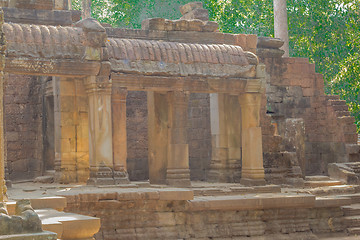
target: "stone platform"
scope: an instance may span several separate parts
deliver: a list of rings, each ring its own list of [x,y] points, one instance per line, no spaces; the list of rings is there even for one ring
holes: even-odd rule
[[[101,221],[100,232],[94,235],[96,240],[124,239],[272,239],[357,239],[350,236],[358,233],[360,218],[357,208],[360,201],[359,186],[342,185],[330,186],[324,183],[320,187],[310,188],[305,184],[303,188],[296,188],[274,185],[251,187],[247,187],[236,184],[215,184],[200,182],[192,182],[192,188],[173,188],[162,185],[151,185],[146,182],[133,182],[129,185],[109,186],[94,186],[43,184],[14,184],[13,188],[9,190],[9,197],[15,199],[28,196],[35,205],[41,206],[41,202],[47,206],[66,211],[63,216],[56,210],[47,211],[37,210],[42,218],[44,226],[49,225],[46,220],[53,219],[52,232],[58,226],[53,222],[62,222],[61,218],[78,216],[78,214],[99,217]],[[40,197],[51,197],[45,200]],[[66,199],[66,207],[63,199]],[[74,227],[76,224],[68,224]],[[337,188],[335,192],[332,188]]]

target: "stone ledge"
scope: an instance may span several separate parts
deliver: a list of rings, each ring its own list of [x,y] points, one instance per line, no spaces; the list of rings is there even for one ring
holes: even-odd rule
[[[34,209],[39,209],[50,208],[55,209],[59,211],[62,211],[66,206],[66,198],[64,197],[57,196],[53,197],[49,197],[39,198],[30,199],[31,205]],[[10,215],[14,215],[15,214],[15,210],[16,202],[14,201],[10,201],[5,203],[8,211]]]
[[[4,12],[4,18],[5,22],[20,23],[38,24],[43,25],[51,25],[55,26],[59,25],[64,26],[69,26],[73,23],[72,18],[78,12],[72,11],[55,10],[53,11],[37,9],[29,9],[7,8],[2,8]]]
[[[0,236],[0,240],[35,240],[33,239],[40,240],[56,240],[57,238],[57,237],[56,233],[45,231],[44,232],[38,233],[20,234],[12,235],[8,235]]]
[[[334,207],[338,207],[352,204],[352,199],[349,197],[317,197],[315,201],[315,207],[317,208]]]
[[[310,208],[314,207],[315,203],[315,195],[299,194],[256,194],[258,195],[234,196],[228,196],[206,197],[198,197],[191,201],[189,201],[189,210],[194,211],[219,210],[248,210],[265,209],[288,208]]]
[[[54,231],[58,234],[58,238],[65,239],[91,239],[99,230],[101,225],[99,218],[91,217],[77,214],[60,212],[52,209],[41,209],[35,211],[39,216],[42,222],[43,228],[45,230],[50,230]]]

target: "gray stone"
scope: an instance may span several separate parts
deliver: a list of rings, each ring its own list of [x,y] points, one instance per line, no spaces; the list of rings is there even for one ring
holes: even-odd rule
[[[36,178],[35,177],[34,182],[43,183],[53,183],[54,181],[54,176],[41,176]]]
[[[198,9],[194,9],[193,11],[187,13],[180,18],[181,19],[189,20],[194,19],[198,19],[204,21],[208,21],[209,19],[209,14],[207,9],[203,9],[199,8]]]
[[[202,9],[203,7],[203,6],[202,2],[191,2],[189,3],[184,5],[180,7],[180,11],[182,15],[184,15],[196,9]]]
[[[272,48],[277,49],[281,47],[284,43],[281,39],[277,38],[265,37],[258,37],[257,47],[260,48]]]

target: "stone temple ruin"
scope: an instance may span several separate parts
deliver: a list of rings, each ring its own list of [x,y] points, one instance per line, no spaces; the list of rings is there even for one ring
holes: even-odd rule
[[[183,16],[179,21],[156,18],[143,20],[142,29],[122,29],[110,27],[91,18],[80,20],[80,12],[71,10],[68,0],[10,0],[1,2],[3,13],[1,47],[2,93],[2,158],[9,199],[4,205],[10,214],[21,215],[23,211],[16,213],[14,200],[26,197],[24,191],[18,196],[16,190],[25,191],[24,180],[35,179],[33,194],[28,196],[35,211],[29,206],[25,210],[31,217],[42,220],[42,228],[35,224],[37,230],[23,232],[53,239],[54,235],[41,229],[56,232],[59,239],[94,239],[132,239],[247,239],[251,237],[265,239],[320,239],[324,236],[343,236],[347,234],[357,234],[360,230],[358,211],[359,195],[359,149],[356,127],[345,103],[336,96],[325,95],[322,75],[315,72],[315,65],[302,58],[283,58],[282,40],[253,35],[220,33],[216,22],[209,21],[207,12],[200,3],[190,3],[179,8]],[[0,233],[9,235],[17,232],[4,230],[1,221]],[[42,189],[40,196],[35,197],[36,185]],[[5,209],[0,217],[11,219]]]

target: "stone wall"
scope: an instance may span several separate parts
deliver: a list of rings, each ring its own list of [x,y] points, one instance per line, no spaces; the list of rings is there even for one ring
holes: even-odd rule
[[[43,109],[42,102],[43,94],[41,77],[23,76],[6,74],[4,85],[4,101],[5,123],[5,134],[7,153],[7,169],[10,180],[30,179],[37,176],[41,175],[42,165],[42,145],[43,141],[42,126],[42,113]]]
[[[151,192],[86,194],[67,196],[67,206],[65,211],[94,216],[101,218],[101,230],[94,236],[97,240],[142,239],[225,239],[229,238],[245,239],[265,236],[269,239],[317,239],[314,234],[319,233],[342,232],[345,227],[342,211],[340,207],[309,207],[308,200],[302,199],[302,203],[295,204],[291,207],[284,206],[279,208],[281,200],[275,199],[268,199],[275,208],[258,208],[256,199],[252,199],[252,204],[246,204],[240,196],[239,200],[243,204],[231,204],[233,197],[204,198],[196,200],[170,200],[188,194],[179,192],[159,192],[153,191]]]
[[[303,119],[305,131],[305,169],[306,175],[327,174],[327,167],[328,163],[349,161],[349,153],[350,146],[357,143],[357,138],[356,127],[354,123],[354,118],[350,116],[345,101],[340,101],[337,96],[326,96],[324,92],[324,81],[322,75],[315,72],[315,65],[309,63],[308,59],[302,58],[263,58],[268,75],[269,74],[266,92],[267,98],[267,111],[279,125],[279,131],[281,131],[281,123],[290,118],[298,118]]]
[[[147,101],[147,97],[146,92],[128,91],[127,102],[126,101],[127,106],[127,154],[128,152],[127,160],[127,164],[128,172],[130,180],[149,180],[148,163],[148,140]]]

